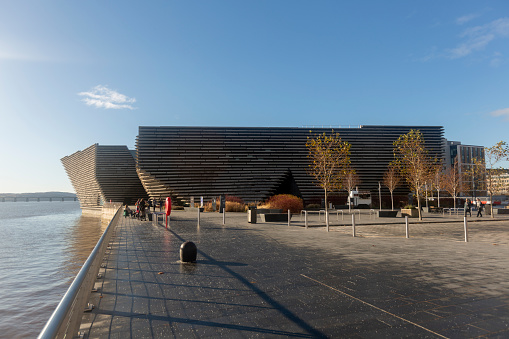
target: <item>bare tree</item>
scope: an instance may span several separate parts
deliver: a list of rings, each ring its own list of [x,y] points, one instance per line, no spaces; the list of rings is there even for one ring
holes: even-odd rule
[[[391,163],[390,163],[387,170],[384,174],[383,180],[383,184],[389,189],[391,196],[391,202],[392,210],[394,210],[394,207],[393,192],[400,184],[402,179],[398,170],[398,168],[395,164]]]
[[[473,158],[469,164],[464,165],[465,169],[462,174],[463,174],[462,181],[463,186],[462,188],[464,193],[469,194],[473,197],[475,197],[477,192],[480,191],[482,192],[486,190],[486,165],[484,159],[480,158]]]
[[[423,192],[426,182],[429,178],[433,168],[436,166],[436,160],[431,157],[425,147],[425,142],[422,133],[418,130],[412,130],[408,133],[400,136],[394,143],[395,163],[398,165],[400,172],[407,182],[411,190],[415,192],[416,195],[419,214],[419,220],[422,220],[422,216],[420,199]]]
[[[437,195],[438,203],[437,207],[440,207],[440,191],[443,190],[444,186],[443,177],[444,179],[443,172],[443,166],[441,162],[438,162],[434,168],[432,170],[431,177],[432,183],[432,187],[437,190]]]
[[[333,131],[329,136],[324,133],[313,138],[308,138],[306,144],[308,151],[308,157],[311,161],[308,172],[311,176],[315,178],[317,185],[324,189],[325,203],[326,212],[328,208],[328,200],[327,202],[328,193],[341,190],[343,186],[343,181],[350,162],[350,151],[351,145],[347,142],[342,141],[339,134]]]
[[[500,188],[498,183],[501,183],[501,180],[497,180],[499,175],[503,173],[503,169],[497,165],[500,161],[505,160],[509,155],[509,151],[508,146],[505,141],[500,141],[492,147],[485,147],[485,167],[485,173],[488,193],[490,197],[491,209],[491,217],[494,218],[493,203],[493,196]]]
[[[456,209],[456,196],[460,193],[461,187],[461,181],[460,179],[458,159],[456,158],[453,165],[444,172],[442,176],[443,186],[446,191],[453,197],[453,205]]]
[[[359,176],[358,175],[355,170],[348,165],[346,169],[344,178],[343,179],[343,187],[347,190],[348,194],[357,186],[359,185],[361,181]],[[349,204],[349,212],[351,209],[351,204]]]

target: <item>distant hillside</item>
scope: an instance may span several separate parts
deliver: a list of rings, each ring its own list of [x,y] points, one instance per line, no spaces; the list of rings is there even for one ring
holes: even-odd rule
[[[36,192],[34,193],[0,193],[0,198],[75,198],[76,194],[75,193],[63,192]]]

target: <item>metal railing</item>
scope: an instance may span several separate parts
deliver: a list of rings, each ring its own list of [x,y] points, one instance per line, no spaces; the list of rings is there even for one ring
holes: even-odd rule
[[[42,339],[63,338],[72,338],[78,335],[81,320],[91,292],[96,280],[104,254],[113,230],[116,226],[121,215],[122,208],[119,208],[91,253],[62,299],[39,335],[38,338]]]

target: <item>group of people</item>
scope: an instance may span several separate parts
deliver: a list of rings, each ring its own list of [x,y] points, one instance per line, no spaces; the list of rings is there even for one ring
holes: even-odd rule
[[[130,209],[127,203],[124,208],[124,215],[125,219],[127,217],[136,218],[140,220],[147,220],[146,212],[152,208],[155,213],[157,205],[161,209],[163,205],[163,200],[152,199],[146,200],[142,198],[136,201],[134,210]]]
[[[471,218],[472,214],[471,213],[472,203],[469,198],[465,201],[464,210],[464,216],[466,217],[468,212]],[[476,199],[477,213],[477,217],[482,217],[482,212],[484,208],[484,205],[479,198]]]

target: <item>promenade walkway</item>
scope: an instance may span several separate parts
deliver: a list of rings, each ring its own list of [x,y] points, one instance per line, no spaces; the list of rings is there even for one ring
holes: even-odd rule
[[[410,239],[405,238],[404,218],[370,220],[363,215],[357,222],[356,237],[352,237],[351,226],[331,226],[330,232],[319,226],[317,215],[313,218],[308,229],[294,216],[291,228],[285,223],[268,223],[248,224],[246,213],[227,213],[225,226],[219,213],[202,213],[199,228],[195,211],[173,211],[169,229],[133,219],[123,219],[117,227],[104,261],[103,278],[98,280],[99,291],[92,294],[91,301],[96,307],[93,311],[84,315],[81,327],[91,338],[205,338],[216,337],[249,338],[257,337],[414,338],[509,338],[509,219],[496,221],[469,219],[469,243],[464,242],[463,217],[427,218],[428,223],[410,224]],[[179,259],[179,246],[188,239],[198,246],[198,259],[196,264],[180,264]]]

